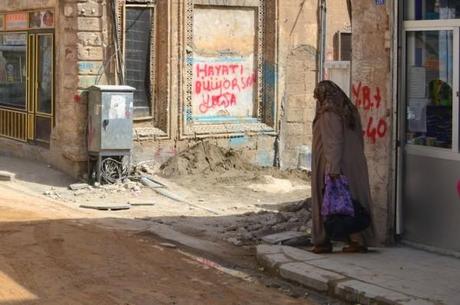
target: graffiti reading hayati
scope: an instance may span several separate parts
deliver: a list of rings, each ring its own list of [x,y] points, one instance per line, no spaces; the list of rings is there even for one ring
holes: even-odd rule
[[[238,116],[246,115],[248,107],[252,107],[254,86],[256,82],[256,77],[251,65],[248,65],[248,61],[243,59],[239,62],[234,60],[227,62],[222,60],[214,62],[210,61],[199,61],[193,64],[194,71],[193,86],[193,102],[200,115],[206,115],[225,110],[230,114]],[[231,108],[236,108],[233,112]]]
[[[387,133],[388,129],[388,124],[385,116],[383,117],[378,116],[379,110],[382,105],[382,100],[380,88],[376,87],[373,93],[370,87],[359,82],[358,84],[353,84],[352,88],[352,92],[353,98],[357,107],[364,109],[367,115],[367,124],[366,128],[363,132],[364,136],[370,140],[372,144],[376,143],[377,139],[384,138]]]

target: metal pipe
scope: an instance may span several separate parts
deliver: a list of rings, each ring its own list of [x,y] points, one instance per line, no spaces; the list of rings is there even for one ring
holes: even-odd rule
[[[393,4],[393,18],[394,22],[392,24],[397,25],[393,29],[393,50],[392,54],[393,66],[393,131],[393,159],[393,183],[395,204],[394,208],[395,220],[394,218],[395,232],[395,236],[401,236],[404,230],[403,225],[402,196],[403,160],[401,126],[400,122],[402,122],[402,114],[405,113],[398,102],[400,96],[399,93],[401,89],[400,76],[399,60],[400,54],[400,47],[401,43],[399,34],[402,21],[400,13],[402,2],[395,0]]]
[[[320,0],[320,26],[319,33],[320,37],[319,42],[319,62],[318,66],[319,70],[318,75],[318,80],[320,81],[324,79],[324,74],[325,52],[326,45],[327,27],[327,0]]]

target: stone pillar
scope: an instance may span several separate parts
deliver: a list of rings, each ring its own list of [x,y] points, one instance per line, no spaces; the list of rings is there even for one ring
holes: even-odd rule
[[[390,39],[390,22],[392,7],[392,1],[386,1],[386,4],[378,5],[374,0],[353,1],[352,14],[352,43],[353,47],[352,66],[352,97],[361,114],[368,162],[373,203],[373,215],[377,230],[378,242],[383,243],[391,241],[391,237],[393,200],[391,193],[392,187],[391,183],[392,129],[392,83]]]
[[[57,33],[56,74],[56,89],[58,97],[56,101],[56,141],[54,145],[61,152],[67,163],[74,164],[74,174],[83,168],[87,157],[86,133],[87,113],[87,96],[85,90],[96,83],[107,84],[107,72],[103,63],[105,58],[109,56],[107,51],[109,26],[107,20],[107,13],[108,9],[105,1],[97,0],[66,0],[61,3],[60,12],[60,27]]]

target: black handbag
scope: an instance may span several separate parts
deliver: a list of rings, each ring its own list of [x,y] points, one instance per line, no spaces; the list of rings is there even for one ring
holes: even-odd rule
[[[371,218],[367,210],[363,208],[361,204],[357,201],[353,199],[354,216],[342,215],[337,214],[329,215],[324,221],[324,225],[327,236],[332,240],[339,241],[348,241],[349,235],[355,233],[363,231],[370,226]]]

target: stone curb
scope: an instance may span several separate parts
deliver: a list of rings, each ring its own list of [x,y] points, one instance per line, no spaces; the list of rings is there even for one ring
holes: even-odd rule
[[[15,179],[15,174],[10,172],[4,171],[0,171],[0,181],[14,181]]]
[[[351,278],[342,274],[321,268],[314,265],[314,261],[326,259],[326,256],[318,255],[291,247],[275,245],[260,245],[256,247],[258,263],[269,271],[277,274],[286,280],[300,284],[306,287],[338,298],[350,302],[369,305],[437,305],[436,303],[407,295],[406,294],[361,281],[359,279]]]

